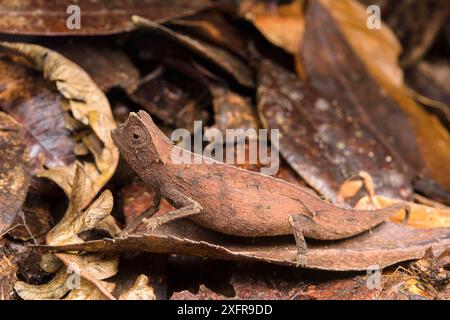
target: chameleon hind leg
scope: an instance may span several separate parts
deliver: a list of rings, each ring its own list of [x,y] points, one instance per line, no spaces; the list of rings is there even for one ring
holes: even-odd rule
[[[289,218],[289,224],[291,225],[296,244],[297,249],[296,266],[305,268],[307,264],[307,245],[304,236],[302,228],[303,215],[291,215]]]

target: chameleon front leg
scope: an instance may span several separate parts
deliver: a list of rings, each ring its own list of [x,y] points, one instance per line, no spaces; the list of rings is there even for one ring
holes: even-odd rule
[[[297,250],[296,267],[306,267],[307,261],[307,245],[304,236],[302,226],[303,216],[299,214],[297,215],[291,215],[289,218],[289,224],[291,225],[296,244]]]
[[[147,226],[147,231],[150,232],[162,225],[179,219],[188,217],[199,213],[202,209],[201,205],[196,201],[175,189],[169,189],[168,191],[164,192],[163,197],[171,203],[177,209],[161,216],[155,217],[146,218],[141,221]]]
[[[162,196],[167,200],[178,209],[157,217],[152,217],[158,210],[159,206],[148,211],[143,214],[130,224],[130,226],[123,230],[118,236],[119,239],[123,239],[128,238],[129,235],[144,223],[147,227],[147,232],[151,232],[160,226],[167,223],[199,213],[202,209],[199,203],[176,190],[170,190]]]

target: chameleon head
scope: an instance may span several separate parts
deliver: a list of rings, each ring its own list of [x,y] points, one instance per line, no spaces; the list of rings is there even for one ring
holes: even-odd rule
[[[159,131],[147,113],[141,111],[137,114],[132,112],[127,120],[117,128],[111,131],[111,137],[122,155],[132,167],[137,167],[148,166],[149,164],[156,163],[161,161],[158,151],[152,136],[152,125]],[[151,120],[151,124],[146,123]],[[144,119],[148,117],[150,120]]]

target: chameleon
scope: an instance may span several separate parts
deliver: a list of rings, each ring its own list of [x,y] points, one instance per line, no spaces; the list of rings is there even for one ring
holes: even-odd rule
[[[111,136],[121,155],[144,182],[155,189],[159,197],[165,199],[174,206],[175,210],[161,216],[154,217],[155,210],[145,213],[124,229],[120,237],[127,237],[131,231],[144,223],[149,232],[166,223],[183,218],[188,218],[203,227],[225,234],[242,237],[262,237],[286,235],[293,235],[297,247],[296,264],[300,268],[307,266],[307,246],[305,238],[321,240],[336,240],[345,239],[367,231],[382,223],[392,215],[401,210],[405,212],[405,222],[409,217],[410,209],[407,203],[400,203],[383,209],[373,210],[358,210],[341,208],[323,200],[310,189],[259,173],[246,170],[211,159],[199,154],[194,153],[176,146],[158,128],[149,114],[143,111],[131,113],[126,121],[111,132]],[[174,151],[191,159],[197,159],[188,164],[171,161],[171,155]]]

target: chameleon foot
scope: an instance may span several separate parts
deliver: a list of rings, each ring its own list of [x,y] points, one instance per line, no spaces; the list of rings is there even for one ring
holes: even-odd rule
[[[296,268],[297,267],[302,267],[302,268],[306,267],[307,263],[307,245],[304,238],[303,232],[301,226],[302,217],[299,215],[293,215],[289,217],[289,222],[292,228],[297,248]]]

